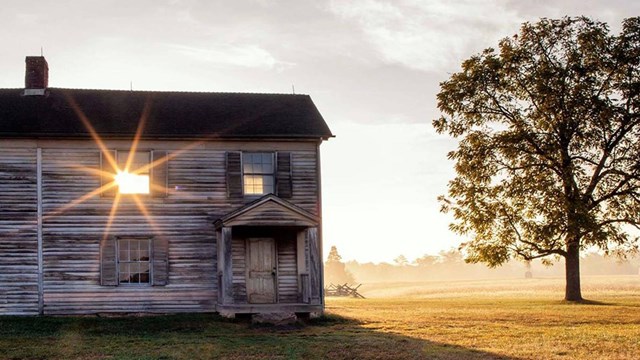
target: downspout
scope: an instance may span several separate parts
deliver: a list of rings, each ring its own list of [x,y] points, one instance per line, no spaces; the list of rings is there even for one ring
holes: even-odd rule
[[[324,291],[324,270],[323,239],[322,212],[322,197],[321,174],[321,166],[320,145],[323,140],[318,140],[316,147],[316,162],[317,172],[316,170],[317,177],[318,199],[319,229],[318,227],[318,240],[320,264],[320,297],[322,309],[323,313],[325,306]]]

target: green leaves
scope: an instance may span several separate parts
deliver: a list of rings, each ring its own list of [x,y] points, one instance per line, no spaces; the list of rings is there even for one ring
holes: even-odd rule
[[[442,83],[437,99],[443,116],[433,121],[435,130],[459,139],[459,147],[447,155],[454,161],[457,175],[449,184],[448,196],[441,198],[443,212],[452,212],[455,220],[450,229],[470,239],[464,246],[470,261],[497,266],[514,257],[530,259],[552,255],[566,256],[566,243],[578,241],[584,246],[595,246],[607,251],[633,248],[635,239],[626,233],[624,226],[640,226],[640,55],[640,18],[625,19],[620,35],[611,35],[606,24],[583,17],[542,20],[536,23],[525,23],[518,34],[500,41],[497,51],[489,48],[463,62],[461,71]]]

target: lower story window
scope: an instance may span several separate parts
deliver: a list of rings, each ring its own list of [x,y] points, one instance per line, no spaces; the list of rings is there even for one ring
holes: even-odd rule
[[[131,239],[123,238],[118,240],[118,279],[120,284],[148,284],[150,281],[150,269],[151,239]]]

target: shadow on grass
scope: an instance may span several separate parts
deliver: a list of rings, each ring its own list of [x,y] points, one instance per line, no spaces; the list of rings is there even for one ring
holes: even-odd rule
[[[315,319],[308,320],[295,327],[252,327],[248,321],[238,320],[230,321],[213,314],[185,314],[177,315],[134,317],[0,317],[0,359],[77,359],[93,358],[145,359],[392,359],[510,359],[514,358],[448,344],[428,341],[368,328],[360,321],[331,314]]]
[[[607,306],[613,306],[618,304],[612,303],[593,300],[583,299],[584,300],[576,301],[572,301],[562,300],[561,302],[565,304],[572,305],[588,305]]]

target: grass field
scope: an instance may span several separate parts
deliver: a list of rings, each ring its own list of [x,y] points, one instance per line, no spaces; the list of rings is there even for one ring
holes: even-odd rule
[[[0,359],[196,359],[217,358],[240,359],[548,359],[640,359],[640,276],[584,278],[584,295],[592,301],[585,304],[562,303],[562,279],[545,279],[490,281],[464,281],[396,284],[364,284],[362,288],[366,300],[327,298],[327,317],[289,328],[253,327],[243,320],[224,320],[214,315],[190,314],[186,315],[100,318],[94,317],[0,317]]]

